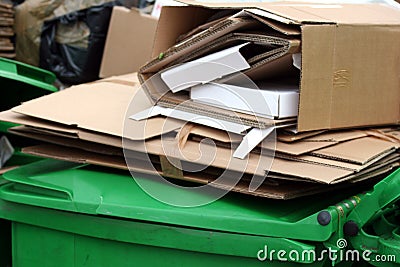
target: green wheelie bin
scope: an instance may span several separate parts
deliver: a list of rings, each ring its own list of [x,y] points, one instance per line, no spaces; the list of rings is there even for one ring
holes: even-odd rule
[[[0,111],[6,110],[18,105],[22,102],[30,100],[37,97],[57,91],[57,89],[53,84],[56,79],[55,75],[51,72],[16,61],[4,58],[0,58],[0,82],[1,86],[0,93]],[[5,220],[0,219],[0,266],[10,266],[11,257],[10,238],[10,222]],[[12,144],[17,147],[11,159],[9,159],[4,167],[17,165],[20,166],[38,160],[39,158],[21,153],[18,147],[23,140],[12,137]],[[0,137],[6,134],[8,129],[17,125],[11,123],[0,121]],[[0,183],[5,183],[0,173]]]
[[[184,266],[298,266],[315,266],[350,265],[354,263],[359,266],[377,255],[396,255],[387,264],[394,265],[400,262],[399,246],[396,240],[397,226],[395,218],[398,212],[400,172],[395,172],[378,183],[368,191],[354,195],[342,194],[321,195],[286,201],[269,200],[232,193],[206,205],[188,208],[172,206],[161,202],[146,194],[128,172],[54,160],[44,160],[7,172],[3,177],[9,182],[0,186],[0,215],[12,222],[12,262],[14,266]],[[205,197],[198,194],[149,179],[143,175],[137,175],[136,179],[144,181],[166,193],[189,199]],[[357,254],[361,257],[363,252],[370,258],[356,258]],[[384,224],[391,224],[391,229],[384,228]]]

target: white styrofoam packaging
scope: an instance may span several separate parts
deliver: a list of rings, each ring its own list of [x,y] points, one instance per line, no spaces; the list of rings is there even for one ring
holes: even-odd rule
[[[208,84],[198,85],[191,88],[190,95],[191,99],[194,101],[240,112],[270,118],[279,119],[292,117],[296,117],[298,114],[299,92],[298,87],[289,85],[278,84],[272,85],[263,85],[259,90],[254,88],[249,88],[227,84],[207,83]]]

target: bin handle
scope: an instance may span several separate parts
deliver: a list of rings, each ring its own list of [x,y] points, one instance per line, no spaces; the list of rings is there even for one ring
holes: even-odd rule
[[[370,221],[376,216],[385,208],[394,203],[400,199],[400,168],[399,168],[387,177],[377,184],[375,185],[373,190],[365,193],[362,197],[362,201],[351,211],[347,218],[347,221],[353,221],[358,223],[360,228]]]
[[[6,183],[0,187],[0,196],[3,200],[25,204],[41,206],[45,207],[62,208],[64,209],[67,208],[76,212],[76,208],[71,196],[68,192],[61,190],[56,190],[33,186],[25,184],[11,183]]]
[[[8,71],[6,72],[12,73],[42,82],[50,85],[54,83],[56,79],[55,75],[51,72],[20,62],[4,58],[0,58],[3,71]]]
[[[1,190],[4,194],[15,195],[16,193],[27,196],[41,196],[45,198],[58,199],[71,202],[73,199],[73,192],[61,186],[48,183],[31,178],[31,177],[40,176],[43,172],[47,172],[70,169],[79,167],[83,165],[81,164],[49,159],[48,159],[26,165],[10,171],[3,174],[3,178],[11,182],[10,185],[1,188]],[[10,188],[12,184],[14,188]]]

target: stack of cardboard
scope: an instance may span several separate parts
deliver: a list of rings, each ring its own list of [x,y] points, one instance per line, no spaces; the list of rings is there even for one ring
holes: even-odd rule
[[[324,192],[378,179],[399,166],[400,81],[397,76],[400,71],[400,10],[389,6],[373,3],[367,4],[316,5],[303,3],[265,2],[252,3],[251,7],[242,7],[243,3],[201,3],[196,2],[191,6],[163,8],[156,34],[152,59],[138,73],[112,77],[92,83],[72,87],[67,90],[33,100],[0,114],[0,119],[23,125],[12,129],[13,133],[46,142],[47,143],[23,149],[26,153],[77,162],[83,162],[176,178],[262,197],[285,199]],[[258,112],[245,112],[247,103],[253,109],[258,104],[254,84],[275,84],[282,82],[300,85],[295,88],[297,98],[287,102],[281,90],[274,99],[277,113],[262,114],[262,104]],[[233,94],[232,105],[226,103],[228,97],[213,95],[216,91],[225,94],[227,87]],[[284,102],[293,104],[286,116],[281,106]],[[242,70],[249,78],[244,78],[237,70]],[[293,94],[284,83],[285,90]]]
[[[14,45],[11,38],[13,38],[14,34],[13,25],[14,27],[14,12],[13,5],[10,1],[6,0],[1,0],[0,3],[0,57],[15,58],[15,50]]]
[[[80,85],[24,103],[8,111],[0,113],[0,120],[13,122],[23,125],[10,130],[13,133],[46,142],[40,145],[24,148],[24,152],[46,157],[95,164],[145,173],[162,175],[254,195],[271,198],[286,199],[333,190],[353,185],[388,172],[399,165],[399,130],[393,127],[335,131],[315,131],[304,134],[295,134],[288,132],[278,132],[276,143],[264,142],[255,148],[246,159],[233,158],[233,153],[241,141],[242,135],[232,135],[220,130],[159,116],[143,121],[129,119],[130,115],[147,107],[151,103],[136,78],[136,74],[132,74],[104,79],[94,83]],[[213,142],[204,142],[205,138]]]

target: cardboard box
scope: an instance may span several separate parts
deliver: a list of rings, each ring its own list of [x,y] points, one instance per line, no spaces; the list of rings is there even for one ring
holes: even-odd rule
[[[182,63],[195,52],[224,36],[251,27],[251,22],[258,24],[263,33],[301,40],[301,71],[299,109],[297,131],[305,131],[374,125],[395,124],[400,123],[400,81],[398,77],[400,70],[400,10],[390,6],[377,3],[355,4],[317,4],[278,2],[236,3],[224,3],[184,1],[193,6],[183,7],[164,7],[159,22],[153,53],[154,59],[141,69],[140,78],[142,83],[146,81],[154,74],[177,63]],[[230,120],[231,114],[220,110],[210,109],[204,105],[189,103],[185,104],[182,95],[174,95],[159,87],[153,87],[147,83],[146,90],[154,105],[184,108],[191,111]],[[285,75],[292,63],[291,51],[245,72],[253,79],[272,70],[284,69],[280,73]],[[209,19],[220,11],[230,9],[232,16],[221,21],[220,19],[210,26],[204,29],[200,26],[204,24],[210,25]],[[181,37],[197,28],[194,33],[182,39]],[[176,43],[177,38],[183,40]]]
[[[139,10],[133,9],[129,9],[118,6],[113,8],[113,9],[103,55],[100,71],[100,77],[104,78],[109,76],[125,74],[135,72],[144,64],[151,59],[152,46],[157,24],[157,19],[148,15],[140,13]]]

